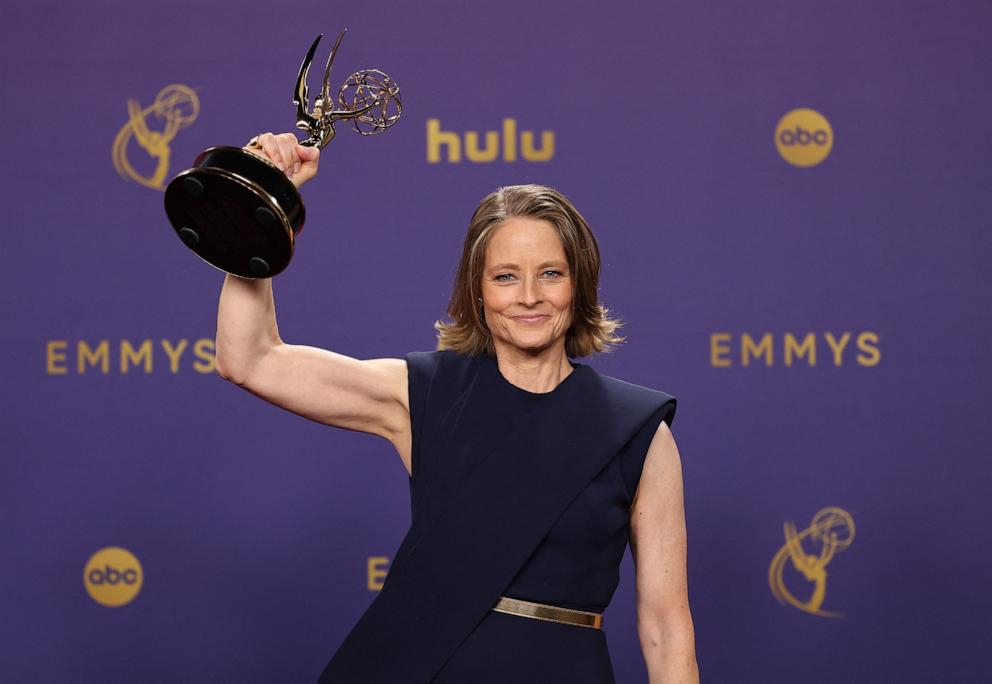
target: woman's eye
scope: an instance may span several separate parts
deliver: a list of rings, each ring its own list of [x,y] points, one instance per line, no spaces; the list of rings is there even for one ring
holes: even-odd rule
[[[553,277],[557,277],[562,275],[561,272],[554,270],[551,270],[544,272],[546,276],[548,274],[553,274]]]
[[[510,278],[513,276],[510,274],[500,274],[496,276],[495,275],[494,280],[500,281],[498,280],[503,280],[506,278]]]

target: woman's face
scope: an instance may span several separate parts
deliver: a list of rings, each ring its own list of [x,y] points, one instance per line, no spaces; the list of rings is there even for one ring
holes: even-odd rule
[[[487,247],[482,282],[482,290],[486,324],[491,332],[496,350],[509,347],[535,352],[557,345],[564,347],[564,337],[572,322],[572,280],[563,246],[552,224],[544,220],[522,217],[511,217],[495,229]]]

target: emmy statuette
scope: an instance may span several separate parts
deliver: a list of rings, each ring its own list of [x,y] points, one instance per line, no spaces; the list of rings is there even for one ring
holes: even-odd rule
[[[219,146],[204,150],[194,161],[192,167],[176,175],[167,186],[164,199],[167,216],[180,239],[202,259],[221,270],[244,278],[264,278],[276,275],[286,268],[293,256],[296,239],[304,225],[305,211],[301,195],[290,179],[268,160],[237,147]],[[295,88],[293,101],[297,108],[297,126],[310,136],[300,144],[324,148],[335,136],[334,122],[349,120],[358,133],[366,136],[381,133],[398,121],[402,111],[398,85],[386,74],[376,69],[358,71],[347,78],[339,90],[336,104],[330,92],[330,70],[346,28],[338,37],[327,61],[321,92],[310,112],[307,78],[321,34],[312,44],[302,64]]]

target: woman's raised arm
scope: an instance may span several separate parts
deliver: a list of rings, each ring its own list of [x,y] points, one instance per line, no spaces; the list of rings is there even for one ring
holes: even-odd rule
[[[281,340],[277,327],[271,279],[246,279],[227,274],[220,296],[216,340],[216,368],[221,376],[271,403],[320,423],[382,436],[394,444],[407,470],[411,473],[411,441],[406,362],[402,359],[359,360],[316,347],[288,344]],[[292,132],[278,136],[267,134],[258,137],[262,150],[245,148],[268,159],[282,168],[298,187],[315,175],[319,154],[317,149],[299,146]]]

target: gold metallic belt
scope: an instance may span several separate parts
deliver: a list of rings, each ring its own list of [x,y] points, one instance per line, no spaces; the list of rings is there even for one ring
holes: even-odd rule
[[[502,596],[492,610],[500,612],[543,620],[597,629],[602,629],[602,614],[564,608],[556,606],[520,600]]]

